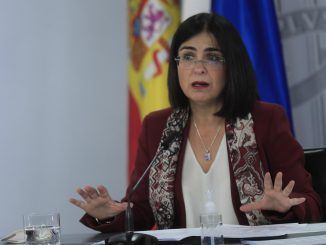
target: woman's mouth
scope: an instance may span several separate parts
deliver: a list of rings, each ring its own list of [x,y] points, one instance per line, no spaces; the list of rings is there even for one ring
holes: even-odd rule
[[[209,86],[209,85],[210,84],[204,81],[194,81],[196,82],[192,82],[191,85],[193,88],[198,88],[196,89],[205,88]]]

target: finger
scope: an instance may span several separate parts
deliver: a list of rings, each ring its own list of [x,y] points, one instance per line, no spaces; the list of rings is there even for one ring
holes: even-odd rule
[[[295,184],[295,181],[291,180],[288,184],[283,190],[283,194],[288,197],[291,193]]]
[[[261,202],[251,202],[253,203],[246,204],[241,206],[240,209],[243,212],[249,212],[253,210],[258,210],[262,208],[262,206]]]
[[[102,185],[100,185],[97,187],[99,194],[99,196],[104,198],[108,198],[108,199],[112,200],[111,196],[110,196],[108,191],[106,187]]]
[[[87,202],[90,202],[91,200],[91,198],[88,194],[88,193],[83,190],[84,189],[79,188],[75,191]]]
[[[267,172],[264,177],[264,187],[265,191],[272,190],[273,186],[273,185],[270,173],[268,172]]]
[[[94,199],[98,197],[99,195],[97,191],[94,187],[90,186],[85,186],[84,189],[88,194],[90,197]]]
[[[78,207],[84,209],[85,203],[83,201],[72,198],[71,199],[70,197],[69,202]]]
[[[282,172],[278,172],[276,175],[274,183],[274,190],[277,191],[281,191],[282,189]]]
[[[294,198],[290,199],[290,204],[291,206],[295,206],[300,204],[304,202],[305,202],[306,198],[302,197],[304,198]]]

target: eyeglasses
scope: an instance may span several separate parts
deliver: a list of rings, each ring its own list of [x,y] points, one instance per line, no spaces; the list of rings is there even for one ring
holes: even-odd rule
[[[187,56],[183,57],[178,56],[174,59],[177,63],[177,65],[185,69],[192,69],[197,63],[201,63],[207,68],[216,69],[220,69],[225,63],[225,58],[220,56],[216,56],[207,58],[206,59],[198,60],[196,58]]]

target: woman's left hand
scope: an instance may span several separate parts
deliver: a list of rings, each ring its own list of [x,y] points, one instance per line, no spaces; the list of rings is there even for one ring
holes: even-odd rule
[[[263,198],[259,201],[254,202],[243,205],[239,209],[244,212],[249,212],[253,210],[267,210],[276,211],[282,213],[286,212],[293,206],[298,205],[302,203],[307,199],[303,198],[289,198],[295,183],[292,179],[282,191],[282,173],[278,172],[275,178],[274,186],[269,172],[267,172],[264,177],[264,194]]]

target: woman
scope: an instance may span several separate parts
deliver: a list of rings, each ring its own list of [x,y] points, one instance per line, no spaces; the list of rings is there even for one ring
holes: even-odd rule
[[[205,202],[205,194],[208,190],[213,193],[212,197],[218,209],[222,213],[224,223],[255,225],[286,222],[315,222],[321,219],[321,200],[312,188],[310,175],[304,170],[304,158],[302,148],[292,136],[284,110],[278,105],[259,102],[256,89],[256,82],[252,66],[239,34],[227,20],[214,14],[203,13],[191,17],[182,23],[174,35],[171,46],[168,76],[168,85],[171,108],[149,114],[144,120],[140,137],[136,164],[128,191],[136,182],[149,164],[154,161],[149,173],[131,198],[136,230],[150,229],[155,223],[160,228],[199,227],[199,215]],[[103,232],[124,231],[124,211],[126,207],[125,199],[120,202],[113,201],[104,186],[95,187],[87,186],[76,191],[84,200],[70,199],[73,204],[85,210],[87,214],[80,220],[87,226]]]

